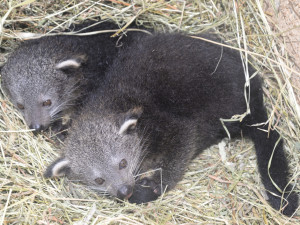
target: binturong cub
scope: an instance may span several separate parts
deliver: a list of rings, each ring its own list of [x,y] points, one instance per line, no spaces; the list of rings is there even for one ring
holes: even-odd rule
[[[235,115],[244,113],[247,107],[244,95],[245,79],[244,70],[239,53],[230,49],[179,34],[156,34],[152,36],[138,37],[130,47],[119,52],[113,64],[108,70],[102,87],[89,97],[85,109],[74,123],[61,158],[48,167],[45,173],[46,177],[66,175],[71,179],[81,181],[97,191],[105,191],[114,196],[135,203],[143,203],[157,199],[163,191],[172,189],[181,179],[189,163],[203,150],[219,142],[228,135],[219,119],[228,119]],[[226,127],[232,138],[243,136],[252,139],[255,145],[258,168],[269,199],[270,205],[288,215],[293,214],[298,206],[298,197],[288,182],[288,165],[283,148],[283,142],[277,132],[272,130],[268,133],[267,114],[263,102],[263,95],[260,78],[249,64],[250,88],[246,88],[247,93],[250,89],[250,113],[240,122],[225,122]],[[206,37],[215,39],[212,35]],[[146,173],[143,177],[137,175]],[[270,168],[267,167],[271,160]]]
[[[48,36],[37,39],[25,41],[16,51],[11,54],[1,71],[2,79],[2,87],[12,102],[21,112],[28,126],[36,131],[45,130],[51,124],[59,119],[65,114],[73,111],[74,107],[78,107],[88,93],[94,90],[101,83],[107,67],[112,63],[113,59],[122,45],[125,46],[132,40],[132,35],[143,34],[140,32],[129,32],[121,37],[111,38],[112,32],[83,36],[67,35]],[[86,33],[91,32],[107,30],[113,30],[117,31],[120,28],[115,24],[111,22],[102,22],[96,25],[91,20],[80,25],[76,25],[74,30]],[[87,29],[83,29],[89,25],[92,26]]]

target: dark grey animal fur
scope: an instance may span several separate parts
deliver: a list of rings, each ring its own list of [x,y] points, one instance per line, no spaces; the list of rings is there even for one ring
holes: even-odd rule
[[[43,37],[39,39],[26,41],[11,55],[1,71],[2,79],[2,87],[15,105],[20,109],[27,123],[31,129],[40,130],[46,129],[51,123],[69,111],[74,105],[77,106],[84,99],[83,97],[98,87],[102,80],[106,69],[111,63],[119,49],[117,46],[122,44],[125,46],[130,43],[133,35],[142,35],[142,32],[129,32],[119,40],[120,37],[113,38],[109,37],[114,33],[108,33],[84,36],[74,36],[66,35]],[[84,30],[84,32],[119,29],[117,25],[111,22],[103,22],[98,25],[88,29]],[[83,24],[75,26],[75,30],[79,30],[91,24],[93,22],[87,22]]]
[[[220,118],[228,119],[237,114],[242,114],[247,110],[244,95],[245,76],[240,56],[237,52],[204,41],[196,40],[179,34],[159,35],[141,38],[129,48],[119,53],[118,57],[108,71],[103,87],[90,97],[84,112],[75,123],[62,157],[47,169],[45,176],[50,177],[66,174],[71,178],[76,178],[101,191],[107,190],[112,195],[138,203],[154,200],[166,189],[170,190],[180,181],[190,161],[206,148],[221,141],[227,135],[221,123]],[[298,196],[288,184],[288,165],[283,148],[283,140],[279,141],[273,154],[273,149],[280,136],[276,131],[265,132],[258,129],[267,129],[268,125],[252,126],[251,125],[266,122],[268,118],[263,102],[263,95],[260,78],[256,75],[251,81],[250,107],[251,113],[241,122],[226,122],[226,126],[232,138],[239,137],[242,131],[244,137],[250,137],[255,145],[258,168],[269,198],[269,203],[277,210],[283,210],[284,214],[291,215],[298,207]],[[161,168],[146,177],[137,180],[133,191],[135,173],[141,173]],[[269,171],[270,175],[279,188],[284,191],[283,195],[273,184],[268,174],[268,162],[272,160]],[[123,159],[127,160],[128,167],[124,168],[119,166]],[[250,77],[256,71],[249,65]],[[100,177],[102,182],[97,183]]]

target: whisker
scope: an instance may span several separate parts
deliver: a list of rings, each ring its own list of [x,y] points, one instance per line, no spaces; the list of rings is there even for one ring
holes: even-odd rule
[[[81,85],[80,85],[79,81],[76,83],[68,89],[63,97],[63,98],[59,99],[59,101],[64,98],[66,98],[67,99],[66,101],[62,101],[56,108],[51,111],[50,116],[52,117],[59,112],[64,110],[65,109],[70,106],[74,105],[76,104],[70,102],[73,102],[79,98],[79,96],[75,95],[74,94],[75,91],[80,88]],[[63,106],[65,107],[62,107]]]
[[[137,163],[140,158],[141,154],[137,153],[136,152],[136,151],[135,151],[131,153],[131,158],[133,158],[132,163],[130,167],[130,170],[129,170],[131,174],[134,174],[134,172],[137,168],[137,166],[138,168]],[[144,146],[141,146],[141,141],[139,141],[139,144],[138,142],[136,148],[138,153],[139,151],[140,153],[140,148]]]
[[[162,173],[162,168],[155,168],[157,169],[152,169],[142,173],[137,174],[133,177],[136,177],[147,174],[152,173],[158,171],[160,171],[161,175]]]

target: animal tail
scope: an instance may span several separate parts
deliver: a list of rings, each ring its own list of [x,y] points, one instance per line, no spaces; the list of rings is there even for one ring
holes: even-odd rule
[[[267,192],[269,203],[276,209],[282,211],[283,214],[288,215],[292,215],[296,210],[298,206],[298,195],[292,190],[293,186],[288,182],[289,178],[289,169],[283,146],[283,141],[280,137],[279,133],[275,130],[266,131],[268,124],[267,125],[253,126],[246,126],[246,132],[254,142],[256,152],[258,168],[261,175],[261,179]],[[257,124],[268,120],[267,114],[263,106],[255,111],[255,116],[251,115],[251,124]]]

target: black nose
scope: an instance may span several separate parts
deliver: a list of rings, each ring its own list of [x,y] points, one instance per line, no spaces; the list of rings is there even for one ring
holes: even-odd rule
[[[133,192],[133,187],[129,185],[123,185],[118,189],[117,196],[120,199],[126,199],[130,198]]]
[[[42,125],[38,124],[32,124],[28,127],[31,129],[32,129],[36,130],[34,132],[40,131],[44,129],[44,127]]]

